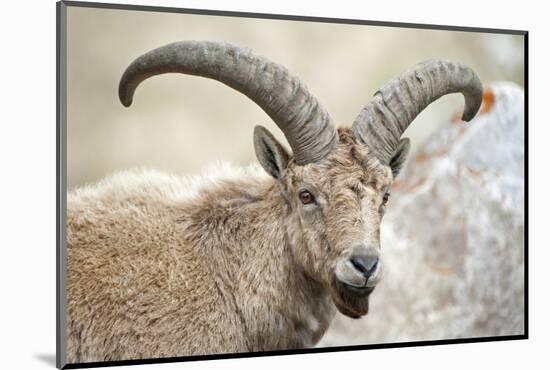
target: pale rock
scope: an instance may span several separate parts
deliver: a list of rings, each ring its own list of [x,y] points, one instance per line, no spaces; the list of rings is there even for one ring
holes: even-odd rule
[[[361,344],[512,335],[524,334],[524,195],[525,191],[524,144],[524,91],[514,84],[502,82],[491,85],[486,93],[482,110],[471,123],[451,122],[431,138],[416,157],[411,159],[405,171],[396,180],[381,231],[385,270],[383,279],[371,296],[370,313],[362,319],[354,320],[338,314],[318,347]]]

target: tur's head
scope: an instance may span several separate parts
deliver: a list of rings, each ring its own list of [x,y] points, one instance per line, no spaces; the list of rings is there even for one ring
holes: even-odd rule
[[[119,87],[119,98],[126,107],[130,105],[136,88],[144,80],[152,76],[165,73],[183,73],[215,79],[246,95],[260,106],[273,120],[283,132],[292,150],[288,152],[264,127],[257,126],[254,131],[254,146],[258,160],[267,173],[276,179],[289,211],[285,222],[295,260],[301,264],[306,274],[323,284],[328,289],[337,308],[349,317],[360,317],[368,312],[369,295],[381,278],[383,263],[380,253],[380,225],[389,196],[391,184],[403,165],[409,150],[409,141],[400,137],[418,114],[433,101],[446,94],[460,92],[466,97],[463,120],[470,121],[480,108],[482,97],[482,85],[475,73],[468,67],[454,62],[439,60],[425,61],[400,74],[382,87],[362,110],[350,128],[336,129],[330,116],[300,81],[283,67],[251,52],[228,43],[185,41],[170,44],[151,51],[134,60],[122,76]]]

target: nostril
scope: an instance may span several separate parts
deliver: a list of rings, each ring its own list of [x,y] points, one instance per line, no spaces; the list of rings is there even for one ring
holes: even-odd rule
[[[358,255],[350,257],[350,261],[355,268],[359,271],[366,277],[370,277],[375,270],[379,261],[378,256],[367,256]]]

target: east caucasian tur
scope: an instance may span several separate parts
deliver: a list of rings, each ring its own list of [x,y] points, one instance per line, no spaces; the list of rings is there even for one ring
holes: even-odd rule
[[[368,314],[369,296],[382,276],[383,264],[380,253],[380,226],[393,180],[405,161],[410,142],[400,137],[411,122],[429,104],[445,94],[461,92],[465,98],[464,121],[470,121],[478,111],[482,98],[482,86],[474,71],[463,65],[445,60],[429,60],[410,68],[383,86],[363,109],[350,127],[336,128],[329,114],[299,80],[277,64],[249,50],[225,43],[184,40],[155,49],[134,60],[123,74],[118,91],[123,105],[130,106],[137,86],[148,77],[175,72],[215,79],[248,96],[271,117],[284,134],[292,151],[288,150],[260,125],[254,129],[253,144],[260,167],[244,169],[220,168],[204,178],[191,180],[152,171],[131,171],[109,177],[97,184],[71,192],[68,196],[67,231],[68,272],[67,333],[69,363],[290,349],[312,346],[322,337],[337,310],[353,319]]]

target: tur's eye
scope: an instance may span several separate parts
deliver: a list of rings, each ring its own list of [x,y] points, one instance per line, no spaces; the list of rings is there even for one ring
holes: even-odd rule
[[[310,204],[314,202],[314,198],[312,194],[309,191],[305,190],[303,192],[302,190],[299,194],[300,199],[303,204]]]
[[[390,197],[390,193],[385,193],[384,195],[382,204],[385,205],[386,205],[386,204],[388,201]]]

